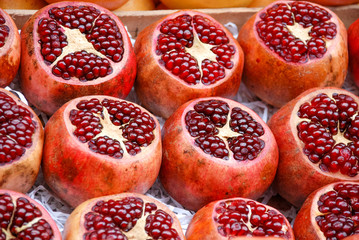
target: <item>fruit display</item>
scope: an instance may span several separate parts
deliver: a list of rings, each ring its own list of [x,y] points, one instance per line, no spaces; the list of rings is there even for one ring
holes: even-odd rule
[[[46,183],[59,197],[72,206],[76,206],[88,199],[105,195],[127,192],[133,192],[144,193],[152,186],[156,179],[160,169],[162,149],[160,135],[160,125],[155,117],[146,110],[136,104],[120,99],[107,96],[96,95],[77,98],[65,104],[50,118],[45,128],[45,138],[42,167]]]
[[[274,183],[280,195],[294,205],[300,206],[311,192],[323,186],[333,182],[348,180],[359,182],[359,148],[358,144],[359,132],[359,97],[350,92],[343,89],[329,88],[316,88],[308,90],[284,106],[275,113],[269,121],[268,124],[277,140],[279,151],[279,164],[275,181]]]
[[[24,194],[8,190],[4,190],[0,189],[1,228],[0,237],[2,239],[9,239],[54,240],[62,240],[61,234],[56,224],[44,207],[34,200]]]
[[[156,115],[167,118],[180,106],[191,99],[202,97],[220,96],[232,99],[237,93],[241,80],[243,65],[243,53],[240,47],[230,32],[214,19],[208,15],[197,11],[184,10],[169,15],[150,25],[140,32],[135,42],[135,52],[137,57],[138,67],[135,89],[141,104]]]
[[[358,226],[359,218],[359,205],[358,201],[359,195],[359,183],[355,182],[337,182],[325,186],[315,191],[306,199],[295,220],[293,228],[296,240],[319,239],[327,240],[332,239],[359,239],[359,230]]]
[[[161,182],[166,190],[172,197],[186,208],[192,210],[196,210],[213,201],[225,198],[240,196],[255,199],[261,196],[271,184],[275,175],[278,163],[278,152],[276,140],[265,122],[255,113],[250,109],[239,103],[228,99],[217,97],[195,99],[184,104],[179,108],[175,112],[165,123],[162,130],[163,140],[163,155],[160,176]]]
[[[186,234],[187,240],[206,240],[215,239],[219,240],[234,239],[258,239],[253,237],[264,237],[259,239],[268,239],[265,237],[273,237],[273,239],[279,239],[295,240],[292,228],[285,216],[280,213],[277,209],[246,198],[232,198],[228,199],[215,201],[208,204],[195,213],[188,227]],[[243,238],[236,238],[241,236],[246,236]]]
[[[245,60],[243,76],[243,80],[249,90],[256,94],[262,100],[276,107],[280,107],[306,90],[315,87],[341,87],[347,74],[348,63],[347,34],[346,28],[336,14],[324,7],[304,1],[278,1],[269,5],[250,18],[240,29],[238,40],[245,54]]]
[[[42,124],[40,120],[32,109],[21,101],[17,96],[6,90],[0,88],[0,173],[0,189],[8,189],[25,193],[33,186],[37,177],[40,167],[44,137],[43,128]]]
[[[22,91],[31,104],[48,115],[52,114],[66,102],[77,97],[96,94],[100,94],[123,98],[128,95],[133,85],[136,74],[136,60],[130,40],[124,26],[112,12],[93,4],[80,2],[61,2],[46,6],[37,12],[26,22],[21,31],[22,47],[20,78]]]
[[[358,87],[359,85],[359,17],[355,22],[351,24],[348,30],[348,41],[350,64],[350,68],[352,75],[353,73],[354,81]]]
[[[13,20],[8,14],[8,13],[0,8],[0,87],[4,87],[9,85],[12,82],[16,75],[19,67],[20,61],[20,37],[18,31],[18,29]]]
[[[150,197],[140,194],[128,193],[119,194],[96,198],[88,200],[77,207],[71,214],[66,223],[64,233],[64,240],[93,239],[152,239],[185,240],[179,221],[175,214],[166,206],[162,203]]]

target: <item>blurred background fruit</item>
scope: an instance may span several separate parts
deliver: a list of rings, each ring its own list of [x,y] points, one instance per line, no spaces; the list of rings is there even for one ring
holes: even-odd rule
[[[110,10],[114,10],[120,7],[129,1],[127,0],[83,0],[81,1],[88,2],[89,2],[97,4]],[[51,3],[60,2],[63,0],[46,0],[46,2]]]
[[[115,11],[137,11],[154,10],[155,8],[155,4],[153,0],[129,0],[129,1],[119,8],[114,10]]]
[[[4,0],[0,1],[0,8],[7,9],[39,9],[47,5],[47,3],[43,0]]]
[[[253,1],[251,0],[220,0],[222,1],[214,0],[161,0],[162,3],[166,6],[173,9],[181,9],[208,8],[220,8],[239,7],[246,7]]]
[[[357,3],[359,2],[359,0],[310,0],[308,1],[323,5],[332,6],[347,5]]]

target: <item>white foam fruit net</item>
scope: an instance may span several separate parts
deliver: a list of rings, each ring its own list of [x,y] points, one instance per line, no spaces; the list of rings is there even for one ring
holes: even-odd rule
[[[73,209],[63,202],[53,194],[45,183],[41,170],[35,184],[27,194],[29,196],[42,204],[54,219],[61,231],[63,231],[66,220]],[[165,204],[176,214],[180,221],[184,232],[185,232],[195,212],[186,210],[177,202],[166,193],[158,179],[146,194],[147,195],[156,199]],[[235,100],[254,110],[266,123],[277,109],[261,101],[254,95],[248,91],[242,82],[240,88],[234,100]],[[18,95],[23,102],[28,103],[19,89],[18,79],[15,79],[7,89]],[[292,206],[292,207],[284,209],[278,209],[293,223],[298,209]],[[343,87],[345,89],[359,95],[359,89],[355,86],[351,76],[348,76]],[[263,196],[258,200],[264,204],[268,204],[272,198],[278,194],[270,187]],[[238,29],[236,25],[232,23],[227,23],[225,26],[229,29],[232,34],[236,38],[238,34]],[[138,103],[134,90],[132,90],[127,98],[127,100]],[[48,118],[45,114],[36,109],[33,109],[46,124]],[[158,119],[162,127],[165,119],[159,118]],[[132,43],[134,43],[135,39],[132,39]]]

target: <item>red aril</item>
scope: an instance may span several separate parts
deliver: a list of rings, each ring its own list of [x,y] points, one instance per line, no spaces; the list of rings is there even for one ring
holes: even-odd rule
[[[22,38],[21,87],[24,94],[31,103],[40,110],[48,114],[52,114],[67,101],[80,96],[103,94],[122,98],[126,97],[132,88],[136,72],[136,62],[132,46],[126,30],[118,18],[111,12],[94,4],[81,2],[62,2],[53,4],[41,9],[28,20],[22,29],[21,34]]]
[[[279,164],[276,177],[274,183],[280,195],[294,205],[300,206],[311,192],[325,185],[330,183],[344,180],[359,181],[359,114],[358,110],[359,98],[355,95],[345,90],[336,88],[315,88],[305,92],[284,106],[272,116],[268,123],[277,141],[279,149]]]
[[[192,99],[202,97],[220,96],[229,98],[233,98],[237,92],[240,84],[243,66],[243,52],[235,39],[223,26],[210,16],[196,11],[184,10],[169,15],[145,28],[136,39],[135,48],[138,64],[138,70],[135,89],[141,104],[156,115],[168,118],[179,106]]]
[[[355,182],[337,182],[322,187],[309,195],[296,217],[293,228],[296,240],[302,240],[313,239],[324,240],[359,239],[359,201],[359,183]],[[345,238],[349,236],[353,236],[350,238]]]
[[[348,29],[348,37],[349,57],[349,62],[351,73],[353,74],[354,80],[354,81],[358,87],[359,85],[359,19],[358,19],[353,23],[352,23]]]
[[[179,221],[174,213],[167,208],[164,204],[150,197],[141,194],[129,193],[124,193],[113,195],[91,199],[81,204],[72,212],[65,225],[64,236],[64,240],[75,240],[82,239],[86,240],[99,239],[148,239],[159,240],[163,239],[170,240],[185,240]]]
[[[56,224],[44,207],[37,202],[26,195],[13,191],[0,189],[0,204],[1,226],[0,239],[19,239],[23,240],[27,239],[32,240],[61,240],[61,234]]]
[[[235,101],[218,97],[194,99],[184,104],[165,122],[162,133],[163,137],[163,160],[160,173],[160,180],[166,190],[172,197],[186,208],[192,210],[197,210],[215,200],[239,196],[256,199],[261,196],[271,184],[274,178],[278,162],[278,151],[276,142],[270,130],[261,118],[250,109]]]
[[[4,89],[0,89],[0,189],[10,189],[19,192],[27,192],[34,184],[40,169],[44,137],[43,127],[41,122],[33,110],[19,99],[17,96]]]
[[[161,165],[161,152],[160,125],[155,117],[138,105],[124,100],[107,96],[98,95],[77,98],[67,103],[57,111],[50,119],[45,128],[45,136],[44,153],[42,165],[45,181],[56,194],[71,206],[75,206],[90,198],[123,192],[134,192],[145,193],[156,180]]]
[[[246,86],[262,100],[276,107],[280,107],[306,90],[316,87],[324,87],[328,86],[339,87],[343,84],[347,73],[348,64],[347,33],[345,26],[335,13],[322,6],[304,1],[276,1],[260,11],[246,22],[240,30],[238,40],[245,54],[244,74],[243,79]]]
[[[187,240],[215,240],[237,239],[248,240],[261,239],[265,240],[270,239],[287,239],[294,240],[294,235],[290,224],[283,214],[274,208],[250,199],[242,198],[231,198],[212,202],[199,210],[195,214],[187,229],[186,236]]]
[[[4,87],[10,84],[13,80],[17,74],[20,62],[20,55],[21,51],[20,46],[20,38],[19,33],[17,27],[12,19],[5,11],[0,8],[0,87]]]
[[[120,7],[129,1],[127,0],[83,0],[83,2],[85,2],[97,4],[110,10],[114,10]],[[61,0],[46,0],[46,2],[51,3],[61,2]]]

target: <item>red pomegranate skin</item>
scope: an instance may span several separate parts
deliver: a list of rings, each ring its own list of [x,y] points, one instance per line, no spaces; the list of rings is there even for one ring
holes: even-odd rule
[[[12,82],[16,75],[18,71],[20,63],[21,46],[20,41],[20,36],[16,25],[12,18],[5,11],[0,8],[0,17],[2,16],[5,20],[5,26],[8,26],[10,30],[9,34],[5,40],[5,45],[0,48],[0,87],[6,87]]]
[[[243,51],[235,39],[231,40],[232,34],[211,17],[203,13],[192,10],[182,10],[167,16],[150,25],[140,32],[136,40],[135,51],[137,58],[138,68],[137,77],[135,83],[135,90],[142,105],[156,115],[163,117],[167,119],[173,112],[183,104],[192,99],[203,97],[219,96],[229,98],[234,98],[239,88],[241,80],[244,60]],[[192,16],[199,15],[209,19],[214,25],[223,30],[230,39],[229,44],[234,45],[237,52],[233,61],[235,65],[230,70],[226,70],[226,77],[212,84],[207,85],[199,84],[193,86],[189,85],[166,69],[164,66],[159,65],[158,61],[158,57],[155,52],[157,44],[157,37],[160,33],[160,29],[161,23],[168,19],[172,19],[184,14],[188,14]]]
[[[160,180],[167,192],[176,200],[186,208],[190,210],[197,210],[209,203],[216,200],[238,196],[255,199],[261,196],[271,184],[274,178],[278,163],[278,150],[276,142],[271,132],[264,122],[250,109],[231,100],[218,97],[213,98],[201,98],[189,101],[176,110],[165,123],[162,132],[162,140],[163,146],[162,163],[160,173]],[[208,154],[204,153],[203,150],[195,145],[195,138],[191,137],[186,127],[185,120],[185,113],[192,109],[195,104],[200,101],[204,101],[209,99],[216,99],[225,101],[232,107],[237,106],[254,116],[256,121],[262,125],[266,132],[265,136],[260,136],[266,146],[254,160],[238,161],[232,157],[228,160],[212,157]]]
[[[159,124],[156,119],[155,139],[148,147],[144,147],[140,153],[134,156],[116,159],[106,155],[101,155],[90,150],[87,144],[81,143],[73,134],[74,128],[69,119],[69,112],[76,107],[70,101],[58,110],[50,119],[46,125],[45,130],[45,139],[42,166],[44,177],[46,182],[57,195],[71,206],[75,207],[85,200],[96,197],[124,192],[131,192],[144,193],[152,186],[156,179],[160,168],[162,147],[161,145]],[[88,99],[95,97],[101,99],[115,99],[108,96],[88,96],[77,99]]]
[[[256,23],[260,18],[260,13],[278,3],[289,3],[294,1],[276,1],[266,7],[258,13],[253,16],[244,24],[239,33],[238,40],[245,54],[245,65],[243,75],[243,81],[250,91],[251,91],[264,101],[276,107],[280,107],[294,98],[306,90],[316,87],[341,87],[346,77],[348,68],[347,33],[345,26],[339,18],[330,10],[326,9],[333,17],[331,19],[337,26],[337,34],[331,45],[324,56],[316,60],[310,60],[305,63],[300,64],[287,62],[265,46],[263,42],[259,37],[256,28]]]
[[[306,198],[311,193],[317,189],[333,182],[342,181],[359,181],[359,176],[350,177],[346,175],[330,173],[322,171],[318,166],[313,164],[303,152],[302,142],[297,135],[296,124],[299,122],[294,122],[293,119],[297,113],[293,111],[306,101],[310,101],[310,98],[303,99],[304,97],[309,95],[315,97],[319,92],[328,93],[337,92],[344,93],[356,99],[358,99],[355,95],[342,89],[326,87],[328,88],[314,88],[306,91],[279,109],[268,121],[268,125],[276,138],[279,150],[279,163],[275,180],[274,179],[273,185],[280,195],[292,204],[298,207],[302,205]]]
[[[353,23],[352,23],[348,29],[348,37],[349,57],[349,63],[350,69],[353,75],[355,84],[359,87],[359,19],[358,19]]]
[[[77,97],[89,95],[105,95],[124,98],[128,95],[133,85],[136,74],[136,58],[128,35],[123,25],[117,17],[114,17],[110,11],[97,5],[91,3],[77,2],[60,2],[46,6],[35,13],[24,25],[21,32],[21,46],[22,48],[20,73],[21,79],[20,83],[21,89],[26,97],[35,107],[49,115],[51,115],[59,108],[68,101]],[[123,59],[117,63],[111,62],[113,67],[113,71],[110,75],[90,81],[82,82],[73,77],[69,80],[65,80],[61,77],[57,77],[53,74],[51,69],[44,61],[43,57],[40,52],[40,44],[38,44],[39,39],[37,31],[38,22],[43,17],[47,17],[49,9],[56,7],[79,6],[83,5],[92,6],[104,13],[112,16],[121,32],[124,50]]]

